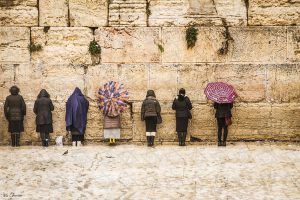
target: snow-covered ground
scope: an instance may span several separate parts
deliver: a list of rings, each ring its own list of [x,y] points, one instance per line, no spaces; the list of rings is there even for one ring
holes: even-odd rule
[[[50,199],[164,199],[252,199],[300,199],[300,146],[295,144],[269,143],[238,143],[229,145],[225,148],[212,145],[192,145],[185,147],[167,145],[150,148],[145,146],[129,145],[120,145],[112,147],[103,145],[74,148],[69,146],[44,148],[35,146],[17,148],[5,147],[0,147],[0,199]],[[68,155],[62,155],[67,149]]]

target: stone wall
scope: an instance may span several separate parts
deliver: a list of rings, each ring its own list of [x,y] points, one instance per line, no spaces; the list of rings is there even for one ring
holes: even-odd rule
[[[40,141],[35,131],[35,116],[32,111],[34,102],[39,91],[43,88],[48,89],[55,106],[54,117],[54,132],[51,137],[53,141],[56,136],[65,134],[65,102],[76,86],[82,89],[90,102],[86,138],[88,142],[98,142],[103,140],[103,117],[97,107],[96,100],[97,89],[110,79],[124,83],[130,94],[130,108],[122,116],[122,140],[138,142],[145,140],[145,125],[140,119],[141,104],[148,89],[154,89],[161,104],[163,123],[159,127],[156,139],[161,142],[171,142],[176,140],[175,127],[175,116],[170,106],[179,88],[184,87],[194,106],[193,117],[189,129],[189,141],[216,141],[216,125],[212,103],[207,100],[203,92],[208,82],[223,81],[233,84],[239,96],[233,108],[233,124],[230,128],[229,140],[269,140],[300,141],[300,2],[296,0],[283,1],[279,0],[153,0],[62,0],[14,0],[8,1],[2,0],[0,4],[0,144],[9,144],[8,124],[3,114],[3,106],[10,87],[15,84],[19,86],[27,105],[27,113],[25,121],[25,132],[22,136],[22,143],[29,144]],[[185,31],[189,25],[194,25],[198,31],[198,39],[194,48],[187,49]],[[101,53],[97,63],[88,51],[89,42],[95,39],[101,47]],[[44,48],[40,51],[31,52],[27,49],[30,44],[39,44]],[[219,54],[219,50],[227,42],[229,51],[224,54]]]

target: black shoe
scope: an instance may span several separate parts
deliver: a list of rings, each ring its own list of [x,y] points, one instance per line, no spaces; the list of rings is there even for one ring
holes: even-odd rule
[[[48,140],[49,139],[45,140],[45,147],[48,147]]]
[[[218,146],[223,146],[222,142],[218,142]]]
[[[45,141],[43,139],[42,141],[42,145],[44,148],[45,144]]]
[[[226,142],[224,141],[222,144],[222,146],[226,146]]]

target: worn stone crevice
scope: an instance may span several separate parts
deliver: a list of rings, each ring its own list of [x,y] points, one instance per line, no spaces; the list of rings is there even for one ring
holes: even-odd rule
[[[222,33],[224,37],[225,41],[222,42],[222,47],[218,50],[218,54],[221,55],[226,55],[228,53],[229,49],[229,43],[230,41],[234,41],[229,31],[229,28],[225,18],[222,18],[222,23],[225,29],[226,30]]]
[[[150,5],[150,1],[152,0],[146,0],[146,26],[149,27],[149,18],[151,14]]]
[[[67,2],[68,11],[67,15],[68,13],[68,25],[66,26],[70,27],[71,25],[70,11],[70,4],[69,0]]]
[[[38,16],[38,26],[41,26],[40,21],[40,11],[39,7],[40,3],[40,0],[37,0],[37,4]]]
[[[110,8],[111,0],[107,0],[107,19],[106,26],[109,27],[110,26],[109,22],[110,14]]]
[[[244,0],[246,8],[246,13],[247,27],[249,24],[249,0]]]

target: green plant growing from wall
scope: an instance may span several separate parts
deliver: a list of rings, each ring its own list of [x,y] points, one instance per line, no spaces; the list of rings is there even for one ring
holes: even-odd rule
[[[162,54],[164,52],[164,48],[161,44],[157,44],[158,47]]]
[[[50,26],[45,26],[43,29],[44,33],[46,33],[50,30]]]
[[[189,27],[186,31],[186,36],[187,48],[189,49],[194,47],[196,43],[198,34],[198,30],[195,27],[191,26],[193,27]]]
[[[30,52],[37,52],[42,50],[43,48],[40,44],[36,44],[32,43],[28,45],[28,48]]]
[[[96,56],[94,55],[99,55],[101,52],[101,48],[99,44],[94,40],[90,42],[89,47],[89,51],[91,55]]]

